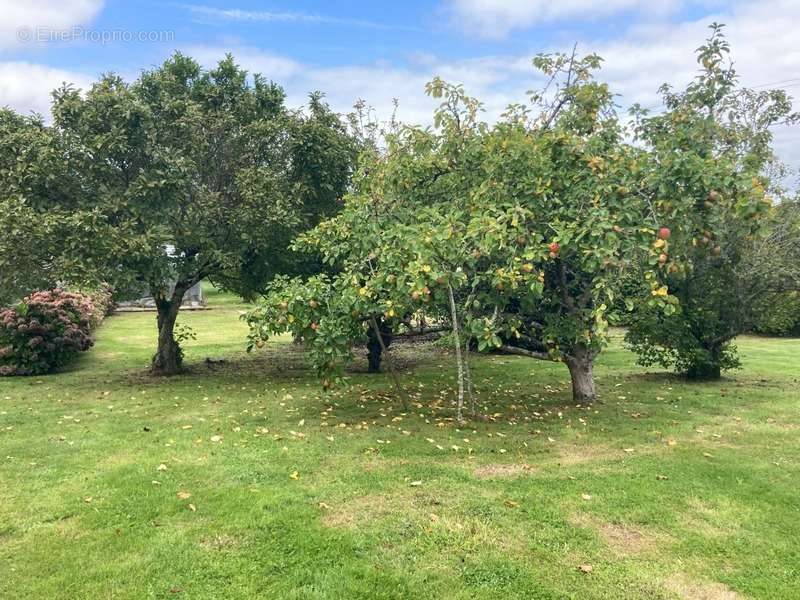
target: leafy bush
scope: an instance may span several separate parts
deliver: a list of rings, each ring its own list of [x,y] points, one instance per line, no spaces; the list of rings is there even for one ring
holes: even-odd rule
[[[694,312],[684,312],[680,309],[676,315],[665,315],[652,310],[635,312],[625,339],[628,347],[638,355],[637,363],[647,367],[656,365],[682,373],[691,379],[718,379],[722,371],[739,368],[740,364],[735,347],[730,340],[712,339],[713,329],[705,324],[698,326],[697,322],[691,318]],[[712,310],[702,311],[694,311],[710,319],[713,314]]]
[[[788,336],[800,336],[800,292],[787,292],[782,294],[773,294],[765,297],[758,308],[758,319],[754,328],[755,332],[769,335]]]
[[[90,296],[61,290],[35,292],[15,306],[0,310],[0,375],[35,375],[48,373],[66,364],[79,353],[87,350],[93,345],[91,330],[102,318]]]

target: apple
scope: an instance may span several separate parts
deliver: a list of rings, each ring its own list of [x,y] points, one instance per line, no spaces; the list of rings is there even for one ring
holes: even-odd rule
[[[417,299],[418,301],[421,295],[419,291],[414,290],[411,295],[411,298],[416,301]]]
[[[559,243],[554,241],[550,243],[548,247],[552,256],[552,254],[556,254],[560,251],[560,247]]]
[[[315,331],[319,328],[319,327],[318,323],[314,322],[312,322],[310,326],[311,329]]]
[[[658,235],[659,239],[666,240],[670,238],[671,234],[671,230],[667,227],[661,227],[659,230]]]
[[[522,270],[526,273],[530,273],[533,271],[534,267],[531,263],[527,263],[522,266]]]
[[[719,256],[721,253],[721,247],[717,245],[712,249],[712,253],[716,256]]]
[[[312,299],[309,303],[309,305],[312,309],[316,309],[319,305],[319,303],[315,300]]]
[[[658,260],[659,264],[664,265],[668,260],[668,255],[665,253],[661,253],[658,258]]]

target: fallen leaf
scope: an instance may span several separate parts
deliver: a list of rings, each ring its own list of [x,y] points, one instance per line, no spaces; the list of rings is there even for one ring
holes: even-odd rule
[[[422,481],[420,480],[416,480],[418,481],[414,481],[410,482],[409,486],[417,487],[422,485]]]
[[[296,480],[300,479],[299,478],[299,474],[298,471],[294,471],[289,475],[291,479]]]
[[[89,503],[91,503],[93,500],[94,499],[90,496],[88,496],[84,498],[84,502]]]
[[[185,500],[191,497],[192,494],[188,492],[184,491],[180,491],[176,493],[177,497],[177,498],[181,500]]]
[[[590,573],[594,570],[593,569],[592,565],[587,564],[583,564],[578,567],[579,571],[586,574]]]
[[[215,443],[223,441],[222,440],[222,436],[218,435],[215,435],[210,438],[210,441]]]
[[[323,502],[319,502],[318,505],[319,508],[324,510],[328,510],[331,508],[327,503]]]
[[[167,465],[163,463],[161,463],[157,468],[158,471],[166,471],[167,469]]]
[[[583,500],[588,501],[592,499],[592,496],[588,494],[585,493],[581,496]]]
[[[668,479],[668,476],[659,474],[656,477],[657,480],[663,481]]]
[[[196,507],[195,505],[190,503],[188,506],[188,509],[193,512],[196,512]]]
[[[519,505],[519,503],[515,501],[508,499],[504,501],[504,505],[510,508],[517,508]]]

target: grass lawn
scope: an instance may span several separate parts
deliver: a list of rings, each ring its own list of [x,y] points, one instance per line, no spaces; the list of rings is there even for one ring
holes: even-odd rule
[[[566,367],[518,358],[482,357],[472,367],[484,412],[493,417],[459,430],[453,425],[454,376],[451,359],[431,346],[402,347],[397,352],[415,407],[405,414],[396,402],[389,377],[366,375],[364,365],[355,365],[350,389],[325,397],[294,344],[278,341],[250,357],[243,352],[245,327],[237,318],[243,307],[228,297],[211,294],[214,310],[184,314],[179,320],[194,326],[198,339],[187,344],[188,374],[170,379],[151,380],[143,371],[154,348],[155,316],[145,313],[112,316],[100,329],[96,346],[67,372],[47,377],[0,380],[0,598],[648,598],[796,598],[800,596],[800,340],[745,338],[739,341],[745,367],[722,382],[691,385],[663,374],[646,374],[617,340],[600,358],[597,374],[603,402],[595,407],[571,406]]]

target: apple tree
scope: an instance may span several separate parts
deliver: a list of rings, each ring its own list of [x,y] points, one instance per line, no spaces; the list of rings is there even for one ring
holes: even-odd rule
[[[342,213],[303,237],[300,244],[313,243],[338,270],[330,296],[337,309],[301,319],[300,326],[310,337],[316,365],[324,371],[340,363],[324,360],[325,355],[344,357],[360,331],[354,325],[381,315],[392,318],[422,310],[449,325],[453,333],[459,384],[458,415],[460,419],[464,394],[470,392],[469,366],[465,356],[471,347],[566,363],[571,373],[575,401],[591,402],[596,396],[591,365],[606,340],[606,313],[620,286],[621,276],[635,267],[652,292],[647,302],[663,310],[674,310],[674,300],[656,275],[665,240],[658,238],[660,226],[640,189],[641,151],[625,143],[608,88],[591,79],[598,57],[540,56],[535,63],[558,85],[554,93],[534,97],[534,109],[512,106],[504,119],[492,127],[479,121],[480,103],[464,95],[462,88],[434,79],[428,93],[443,99],[432,129],[406,128],[390,139],[385,152],[366,157]],[[253,314],[254,340],[284,329],[289,320],[287,296],[299,297],[306,304],[303,281],[295,281]],[[643,263],[633,263],[631,256],[647,256]]]
[[[773,125],[796,122],[799,116],[791,112],[791,103],[784,91],[757,91],[739,88],[735,71],[726,61],[729,49],[720,25],[713,25],[711,36],[697,52],[701,72],[682,92],[663,87],[665,111],[653,117],[637,109],[637,136],[646,149],[647,162],[643,170],[643,190],[660,221],[671,229],[671,238],[664,242],[664,262],[661,271],[663,281],[679,300],[679,310],[669,314],[640,303],[626,338],[644,365],[658,364],[684,373],[691,378],[718,378],[722,371],[740,365],[732,339],[755,326],[762,300],[770,295],[798,288],[798,234],[774,218],[773,198],[783,192],[778,185],[781,169],[771,147]]]

